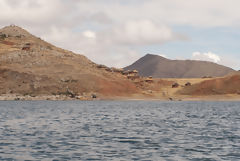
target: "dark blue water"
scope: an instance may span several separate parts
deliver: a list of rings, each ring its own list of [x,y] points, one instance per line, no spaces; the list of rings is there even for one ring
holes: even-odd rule
[[[107,160],[179,160],[207,161],[220,160],[240,160],[240,102],[178,102],[118,101],[114,102],[106,101],[86,102],[72,101],[60,102],[50,101],[20,102],[7,101],[5,102],[0,102],[0,160]]]

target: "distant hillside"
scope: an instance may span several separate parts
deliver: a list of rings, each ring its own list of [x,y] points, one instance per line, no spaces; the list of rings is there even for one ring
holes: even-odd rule
[[[224,76],[232,72],[234,72],[234,70],[228,67],[214,63],[205,61],[185,60],[172,60],[156,55],[148,54],[138,60],[131,65],[124,68],[126,70],[134,70],[134,69],[138,70],[140,75],[143,76],[152,76],[156,78],[198,78],[202,77],[207,76],[215,77]]]
[[[238,74],[236,75],[230,75],[222,78],[218,78],[210,80],[207,80],[191,86],[186,87],[179,91],[179,94],[186,95],[203,95],[201,96],[208,95],[217,95],[232,94],[236,94],[240,95],[240,75]]]

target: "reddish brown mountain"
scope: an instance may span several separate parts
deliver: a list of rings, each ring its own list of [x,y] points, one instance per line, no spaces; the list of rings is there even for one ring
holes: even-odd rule
[[[129,95],[137,92],[138,90],[132,82],[118,72],[107,71],[106,68],[99,68],[99,66],[88,59],[84,56],[79,54],[75,54],[69,51],[58,48],[32,35],[22,28],[15,26],[8,26],[0,30],[0,94],[8,94],[33,95],[58,95],[65,94],[88,95],[95,93],[99,95],[109,95],[114,96],[125,95]]]

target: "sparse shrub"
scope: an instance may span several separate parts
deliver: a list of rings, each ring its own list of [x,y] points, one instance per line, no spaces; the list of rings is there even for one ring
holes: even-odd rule
[[[23,96],[27,96],[31,94],[28,93],[24,93]]]
[[[52,50],[52,47],[50,46],[45,47],[49,50]]]
[[[60,95],[63,95],[70,96],[71,98],[75,98],[77,94],[76,94],[72,91],[68,89],[64,92],[59,92]]]
[[[5,35],[7,34],[0,34],[0,39],[4,40],[7,36]]]

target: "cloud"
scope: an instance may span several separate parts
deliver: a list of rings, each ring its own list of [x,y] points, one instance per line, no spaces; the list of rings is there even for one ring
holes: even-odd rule
[[[195,60],[210,61],[216,63],[222,62],[221,61],[220,55],[219,57],[218,55],[211,52],[203,53],[198,52],[194,52],[192,55],[192,59]]]
[[[158,54],[158,55],[167,59],[168,59],[168,56],[164,54]]]
[[[111,36],[115,42],[116,40],[116,43],[128,45],[144,45],[161,44],[170,41],[180,39],[180,36],[172,31],[170,27],[164,25],[158,24],[155,23],[149,20],[140,20],[136,21],[132,20],[133,21],[127,21],[126,23],[119,25],[114,26],[110,31],[107,32],[110,34],[105,34],[107,39],[111,38]]]
[[[60,0],[50,0],[52,1],[44,0],[24,0],[20,1],[14,0],[0,0],[0,8],[1,12],[0,19],[2,23],[10,23],[8,22],[15,23],[23,23],[32,24],[33,21],[35,24],[48,23],[51,21],[54,22],[55,20],[53,19],[57,18],[57,15],[61,14],[62,11],[65,10],[63,5]]]
[[[240,12],[239,8],[240,4],[240,0],[231,0],[231,2],[224,0],[195,0],[191,3],[185,0],[100,0],[30,0],[0,0],[0,27],[11,24],[15,24],[23,27],[32,33],[60,47],[79,53],[84,54],[92,60],[98,63],[102,63],[111,66],[115,66],[122,67],[130,64],[135,60],[144,54],[141,49],[147,50],[150,45],[161,45],[169,42],[186,40],[187,35],[182,35],[174,30],[173,26],[193,26],[198,28],[203,27],[234,27],[240,25]],[[202,55],[194,57],[204,57],[214,61],[218,61],[217,59],[200,53]]]
[[[84,31],[83,34],[85,37],[95,39],[96,37],[96,33],[92,31],[88,30],[86,31]]]
[[[193,53],[192,54],[192,60],[195,60],[208,61],[223,65],[229,67],[233,68],[234,69],[239,69],[239,63],[238,59],[235,58],[235,59],[230,56],[219,56],[219,54],[216,54],[211,52],[203,53],[199,52],[195,52]]]
[[[77,25],[92,22],[97,23],[101,25],[115,23],[121,23],[133,20],[145,19],[167,25],[190,25],[198,27],[240,26],[240,12],[239,8],[240,4],[240,0],[231,0],[231,2],[224,0],[195,0],[191,3],[185,0],[113,0],[115,1],[107,0],[90,0],[92,1],[82,0],[78,1],[74,0],[20,0],[0,0],[0,7],[1,13],[0,17],[1,23],[21,23],[38,24],[42,23],[55,24],[73,24]]]
[[[77,6],[82,7],[80,12],[92,13],[101,11],[110,17],[114,21],[125,21],[133,19],[143,19],[143,18],[151,20],[165,24],[178,25],[189,25],[197,27],[204,27],[235,26],[239,26],[240,12],[239,10],[240,2],[239,0],[231,0],[231,2],[224,0],[193,0],[191,4],[189,1],[183,0],[137,0],[116,0],[112,1],[108,0],[93,0],[89,1],[79,1]]]

